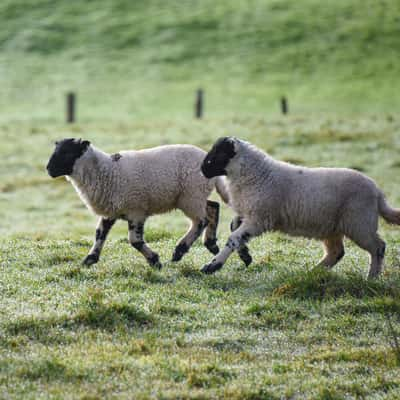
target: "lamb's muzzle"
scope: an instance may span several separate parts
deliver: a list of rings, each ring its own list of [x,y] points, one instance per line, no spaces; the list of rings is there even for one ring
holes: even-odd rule
[[[218,139],[203,161],[201,166],[201,170],[204,176],[209,179],[217,176],[226,175],[226,167],[230,161],[236,154],[235,149],[235,145],[234,138],[227,137]]]
[[[80,139],[69,138],[55,143],[56,147],[46,167],[49,175],[54,178],[65,175],[72,175],[73,167],[77,159],[81,157],[89,147],[90,143],[89,141],[83,141]]]

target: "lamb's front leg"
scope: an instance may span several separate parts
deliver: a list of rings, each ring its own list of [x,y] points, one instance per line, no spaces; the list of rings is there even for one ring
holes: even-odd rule
[[[256,226],[248,223],[247,224],[245,220],[240,227],[231,234],[225,246],[213,260],[209,263],[203,266],[202,271],[207,274],[211,274],[220,269],[221,269],[224,264],[233,251],[237,250],[247,243],[252,237],[258,236],[261,232]]]
[[[134,248],[141,252],[151,266],[161,269],[163,265],[160,263],[158,254],[152,251],[148,246],[144,240],[143,236],[144,228],[144,220],[132,220],[134,221],[129,220],[128,223],[129,233],[128,238],[129,236],[129,241]]]
[[[247,244],[242,244],[238,249],[238,254],[240,258],[245,264],[247,266],[251,265],[252,260],[251,253],[250,255],[249,248],[245,245]],[[239,228],[242,223],[242,218],[239,216],[237,216],[232,219],[230,227],[232,233],[233,232]]]
[[[89,253],[83,261],[83,264],[88,266],[97,263],[99,259],[100,255],[102,249],[107,236],[110,230],[115,223],[116,219],[106,218],[100,217],[96,229],[95,240],[93,245]]]

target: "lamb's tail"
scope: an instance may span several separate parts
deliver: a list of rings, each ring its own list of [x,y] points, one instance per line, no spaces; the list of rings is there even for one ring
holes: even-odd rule
[[[388,222],[392,224],[400,225],[400,209],[396,209],[391,207],[386,200],[382,192],[379,197],[378,204],[378,210],[380,215]]]
[[[224,177],[222,176],[218,176],[216,179],[215,184],[216,182],[216,189],[218,193],[222,199],[226,204],[229,204],[229,190],[228,192],[226,181]]]

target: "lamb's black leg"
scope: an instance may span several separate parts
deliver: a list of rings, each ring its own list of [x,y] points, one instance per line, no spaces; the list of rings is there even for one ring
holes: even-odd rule
[[[211,201],[207,201],[206,211],[208,224],[205,230],[203,241],[205,246],[211,253],[215,255],[219,252],[219,248],[217,244],[217,230],[219,219],[219,209],[220,207],[218,202]]]
[[[202,271],[207,274],[211,274],[218,270],[222,268],[228,257],[230,256],[232,252],[237,250],[243,245],[250,240],[251,237],[254,237],[262,233],[262,231],[259,226],[244,221],[242,225],[236,230],[231,234],[225,246],[211,262],[203,266]]]
[[[190,228],[184,236],[179,242],[176,247],[173,254],[172,259],[173,262],[179,261],[188,251],[194,242],[201,234],[209,222],[206,220],[192,219],[192,223]]]
[[[96,229],[95,240],[93,245],[87,257],[83,260],[83,264],[88,266],[97,263],[99,259],[100,255],[102,249],[107,236],[110,230],[115,223],[116,219],[105,218],[101,217],[98,222]]]
[[[249,249],[246,244],[241,244],[243,245],[240,245],[237,251],[240,258],[245,264],[247,266],[251,265],[252,259],[252,258],[250,254]],[[242,220],[240,216],[236,216],[231,222],[230,228],[232,232],[238,229],[242,223]]]
[[[130,244],[142,254],[150,265],[159,269],[163,268],[161,263],[160,263],[158,254],[152,251],[148,246],[144,240],[143,236],[144,228],[144,221],[140,220],[136,220],[134,221],[128,221],[129,235],[128,234]]]

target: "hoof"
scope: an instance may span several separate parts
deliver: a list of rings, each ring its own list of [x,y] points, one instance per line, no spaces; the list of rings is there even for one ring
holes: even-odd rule
[[[92,265],[98,262],[99,258],[99,256],[95,254],[89,254],[89,255],[85,257],[85,258],[82,262],[83,265],[88,266]]]
[[[211,262],[211,263],[204,265],[201,271],[206,274],[212,274],[216,272],[218,270],[222,268],[222,263],[215,263]]]
[[[219,252],[219,247],[216,245],[212,247],[207,247],[207,248],[213,255],[217,255]]]
[[[216,243],[216,239],[208,239],[204,244],[207,249],[213,254],[215,255],[219,253],[219,248],[217,244]]]
[[[177,262],[181,260],[184,255],[188,250],[188,248],[186,244],[184,243],[182,243],[175,248],[172,258],[172,262]]]
[[[252,258],[250,254],[248,249],[247,248],[239,252],[239,256],[242,261],[243,261],[246,266],[249,266],[252,262]]]
[[[148,261],[151,267],[155,268],[160,270],[162,267],[162,265],[160,261],[159,262],[159,258],[158,254],[154,254]]]
[[[163,267],[161,262],[156,262],[156,263],[151,265],[152,267],[156,269],[161,270],[162,268]]]

